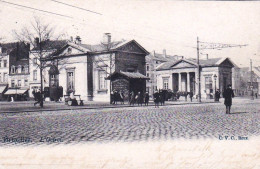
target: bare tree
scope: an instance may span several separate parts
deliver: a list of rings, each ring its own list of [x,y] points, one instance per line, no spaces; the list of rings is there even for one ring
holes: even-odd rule
[[[115,57],[113,57],[114,51],[113,53],[113,48],[117,46],[117,45],[122,42],[112,42],[108,41],[110,42],[101,42],[101,45],[104,53],[108,55],[108,57],[105,57],[101,55],[97,56],[96,55],[94,59],[93,57],[93,63],[96,65],[94,66],[105,72],[107,76],[111,77],[111,76],[113,72],[114,67],[115,69]],[[112,93],[112,82],[110,78],[110,104],[112,104],[111,91]]]
[[[14,35],[17,40],[25,42],[30,43],[30,44],[35,52],[31,52],[37,59],[38,62],[34,62],[40,70],[40,85],[41,93],[43,93],[43,81],[45,78],[43,75],[43,70],[46,68],[54,65],[57,66],[58,61],[55,62],[52,58],[55,51],[55,47],[54,46],[56,41],[61,39],[64,35],[65,34],[55,34],[55,28],[48,23],[44,23],[42,19],[38,17],[34,17],[34,19],[31,23],[30,27],[26,27],[26,26],[21,29],[20,32],[13,30]],[[41,95],[41,99],[40,106],[43,107],[43,95]]]

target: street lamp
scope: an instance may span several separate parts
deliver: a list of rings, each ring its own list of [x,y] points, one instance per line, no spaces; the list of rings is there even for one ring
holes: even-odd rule
[[[215,87],[215,98],[214,96],[215,101],[217,101],[216,96],[216,83],[217,75],[216,74],[212,77],[214,77]]]

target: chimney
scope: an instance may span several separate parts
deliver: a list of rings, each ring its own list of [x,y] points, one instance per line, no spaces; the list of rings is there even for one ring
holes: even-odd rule
[[[156,54],[154,49],[153,54],[154,58]]]
[[[34,41],[34,47],[38,47],[39,45],[39,38],[37,36]]]
[[[167,56],[166,53],[166,49],[163,49],[163,55],[166,59]]]
[[[73,42],[73,37],[71,35],[70,40],[70,42]]]
[[[81,40],[80,36],[76,36],[75,41],[76,44],[81,44]]]
[[[104,33],[103,38],[103,43],[107,44],[111,43],[111,33]]]
[[[206,58],[208,61],[208,54],[206,54]]]

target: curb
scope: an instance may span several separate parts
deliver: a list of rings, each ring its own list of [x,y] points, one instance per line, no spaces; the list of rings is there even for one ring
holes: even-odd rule
[[[77,110],[90,109],[88,110],[97,109],[106,109],[117,108],[121,108],[138,107],[148,107],[155,106],[153,103],[153,105],[143,106],[135,106],[125,105],[111,106],[97,107],[88,107],[74,106],[72,106],[76,108],[65,108],[49,109],[44,109],[30,110],[14,111],[0,111],[0,113],[19,113],[36,112],[53,111],[71,110]],[[178,103],[180,104],[172,103],[168,103],[162,106],[158,106],[160,107],[175,106],[181,105],[202,104],[213,104],[211,103],[217,104],[222,102],[188,102],[186,103]]]

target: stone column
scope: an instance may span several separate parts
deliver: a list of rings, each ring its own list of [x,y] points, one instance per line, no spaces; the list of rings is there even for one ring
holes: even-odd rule
[[[181,80],[181,73],[178,73],[179,77],[178,78],[179,85],[178,83],[178,90],[181,91],[182,91]]]
[[[187,92],[190,92],[190,74],[191,73],[187,72]]]

